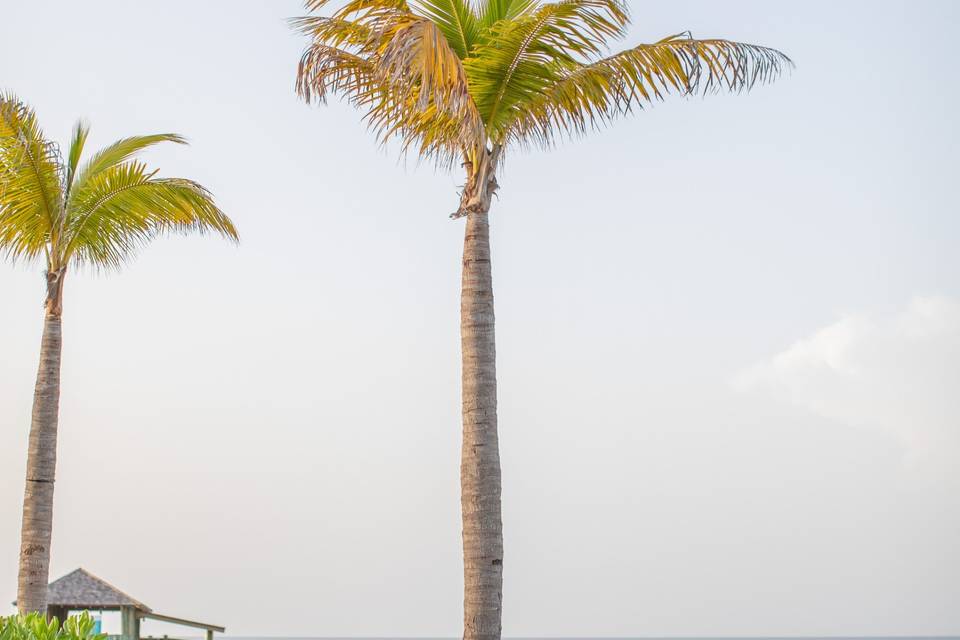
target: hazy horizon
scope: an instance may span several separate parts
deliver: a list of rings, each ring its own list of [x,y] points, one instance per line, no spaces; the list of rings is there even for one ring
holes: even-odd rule
[[[672,98],[551,152],[509,154],[491,214],[504,495],[504,633],[506,637],[960,636],[960,226],[956,185],[960,91],[943,71],[957,67],[960,3],[934,0],[774,3],[749,0],[630,2],[635,22],[627,42],[648,42],[682,31],[774,46],[795,59],[796,71],[746,95]],[[89,150],[131,134],[175,131],[192,141],[145,156],[163,175],[190,177],[209,187],[241,232],[239,247],[212,237],[161,239],[117,274],[69,273],[66,281],[60,437],[51,580],[82,566],[163,613],[222,624],[242,636],[456,637],[461,626],[459,287],[463,221],[450,221],[462,178],[378,147],[356,112],[340,102],[305,107],[293,91],[302,42],[285,20],[303,12],[299,0],[147,3],[91,0],[81,3],[7,3],[0,47],[0,85],[33,105],[48,136],[64,144],[78,117],[92,123]],[[1,265],[0,280],[0,602],[14,600],[25,455],[43,312],[42,267]]]

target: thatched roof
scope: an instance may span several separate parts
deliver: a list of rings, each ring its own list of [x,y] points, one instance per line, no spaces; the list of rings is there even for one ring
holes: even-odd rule
[[[112,585],[81,568],[74,571],[58,579],[50,584],[48,588],[48,605],[68,607],[72,609],[84,609],[115,608],[123,606],[131,606],[145,612],[152,611],[149,607],[116,588]]]

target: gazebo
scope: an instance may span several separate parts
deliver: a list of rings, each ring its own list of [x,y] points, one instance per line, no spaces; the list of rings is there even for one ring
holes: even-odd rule
[[[152,609],[140,601],[126,594],[107,582],[79,567],[74,571],[52,582],[48,588],[48,616],[55,616],[62,620],[72,611],[119,611],[121,615],[121,635],[111,636],[111,640],[141,640],[140,631],[140,620],[149,619],[205,630],[206,640],[213,640],[214,632],[224,633],[225,627],[154,613]]]

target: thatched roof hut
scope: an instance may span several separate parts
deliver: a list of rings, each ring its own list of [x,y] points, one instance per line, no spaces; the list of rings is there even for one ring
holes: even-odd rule
[[[62,620],[72,611],[117,611],[121,613],[122,629],[121,634],[114,637],[120,640],[141,640],[140,631],[140,619],[151,619],[204,630],[206,634],[206,640],[212,640],[214,632],[225,632],[225,627],[155,613],[150,607],[102,579],[81,568],[79,568],[49,584],[48,591],[48,616],[55,616]]]
[[[131,607],[139,611],[150,613],[152,609],[100,578],[81,568],[79,568],[49,584],[48,591],[48,609],[54,608],[72,610],[118,610],[124,607]]]

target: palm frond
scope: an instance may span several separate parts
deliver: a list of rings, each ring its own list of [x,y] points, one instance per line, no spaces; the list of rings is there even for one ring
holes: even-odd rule
[[[477,47],[472,57],[464,61],[471,91],[491,138],[496,140],[504,120],[509,121],[514,106],[534,99],[585,61],[604,52],[607,40],[623,36],[629,18],[621,0],[564,0],[542,5],[530,14],[511,20],[504,20],[492,26],[489,41]]]
[[[377,71],[383,79],[383,98],[376,103],[367,115],[368,122],[382,141],[399,135],[404,149],[418,148],[421,156],[433,158],[442,164],[454,163],[463,148],[480,148],[487,142],[484,127],[471,95],[462,63],[437,25],[427,19],[415,18],[398,23],[384,34],[384,41],[376,58]]]
[[[385,9],[409,12],[409,7],[406,0],[350,0],[336,12],[338,17],[344,17],[352,15],[363,15],[367,12],[377,12]],[[330,0],[306,0],[304,5],[308,12],[312,12],[319,11],[330,3]]]
[[[457,118],[472,120],[476,118],[476,114],[462,63],[438,26],[428,19],[412,19],[398,24],[384,35],[384,41],[376,63],[393,93],[415,100],[415,106],[422,110],[432,103],[438,110]],[[466,123],[467,128],[476,128],[475,122]]]
[[[481,0],[479,22],[481,27],[488,30],[501,21],[513,20],[529,14],[538,6],[540,0]]]
[[[186,138],[174,133],[160,133],[147,135],[130,137],[121,139],[97,151],[76,173],[71,191],[82,190],[86,182],[93,179],[99,174],[128,161],[136,155],[152,146],[165,142],[171,142],[177,144],[187,144]]]
[[[344,49],[321,41],[312,43],[301,57],[297,77],[297,92],[308,103],[314,100],[325,102],[329,93],[345,95],[353,105],[359,108],[367,108],[387,90],[374,63],[368,59]]]
[[[90,129],[89,125],[82,121],[77,121],[72,135],[68,153],[64,189],[65,196],[68,195],[74,180]]]
[[[695,40],[688,34],[679,34],[652,44],[643,44],[595,62],[578,66],[540,95],[531,100],[517,104],[512,121],[505,130],[505,139],[517,143],[532,143],[542,146],[550,146],[558,134],[573,137],[644,104],[663,99],[666,93],[693,94],[726,90],[736,92],[748,90],[758,83],[769,83],[793,65],[790,59],[779,51],[765,47],[717,39]]]
[[[340,48],[355,53],[372,50],[379,37],[378,32],[368,25],[341,18],[322,16],[300,16],[290,20],[290,26],[297,31],[311,38],[313,43],[321,43],[326,46]]]
[[[300,60],[297,84],[298,93],[306,100],[324,100],[329,92],[342,95],[355,106],[365,111],[365,118],[381,142],[395,136],[401,138],[403,147],[420,149],[422,153],[443,162],[454,160],[464,146],[482,145],[485,138],[483,127],[470,93],[462,63],[439,26],[429,19],[389,8],[368,11],[356,20],[348,19],[343,10],[330,18],[300,19],[295,23],[313,39]]]
[[[341,22],[350,22],[364,27],[375,33],[380,32],[392,25],[396,20],[412,16],[412,11],[406,0],[349,0],[329,17]],[[309,12],[317,11],[327,4],[327,0],[308,0],[305,4]]]
[[[12,259],[31,259],[45,253],[49,241],[58,235],[62,222],[62,164],[58,146],[44,138],[34,111],[12,94],[0,95],[0,249]]]
[[[237,232],[231,221],[216,205],[210,193],[194,181],[177,178],[159,178],[142,163],[136,160],[115,165],[91,178],[69,203],[65,235],[64,259],[100,268],[114,268],[120,266],[136,253],[138,249],[160,234],[214,231],[226,237],[237,240]]]
[[[425,17],[438,26],[445,36],[451,48],[455,51],[459,58],[463,59],[469,56],[480,35],[480,26],[478,18],[474,13],[469,0],[414,0],[413,8],[416,13]]]

